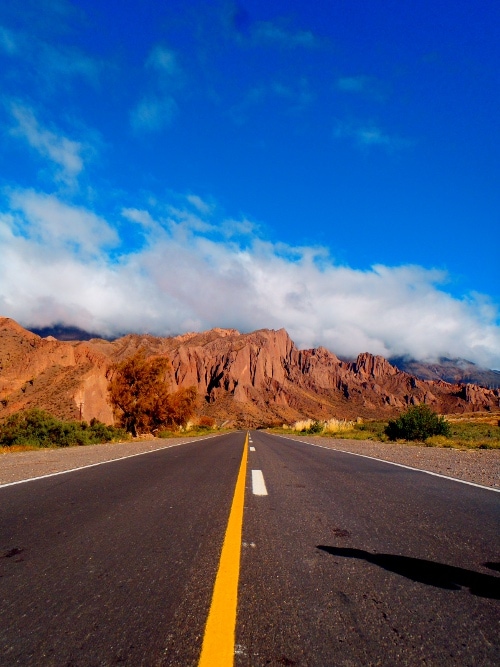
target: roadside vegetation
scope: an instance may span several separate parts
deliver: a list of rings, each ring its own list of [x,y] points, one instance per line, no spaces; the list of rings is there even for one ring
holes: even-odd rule
[[[429,447],[438,447],[468,449],[500,449],[500,414],[484,413],[471,413],[464,415],[455,415],[439,416],[426,406],[415,406],[404,412],[397,420],[341,420],[331,419],[327,421],[302,420],[290,425],[284,425],[280,428],[273,428],[273,432],[278,432],[299,435],[315,435],[339,439],[366,440],[381,442],[396,442],[402,444],[424,444]]]
[[[435,436],[442,436],[446,438],[451,435],[450,426],[444,417],[437,414],[425,404],[420,404],[410,408],[396,419],[388,422],[385,433],[390,440],[402,439],[412,441],[424,441],[429,438]]]
[[[500,449],[500,414],[490,415],[481,413],[471,417],[466,417],[455,415],[448,416],[451,434],[448,439],[438,436],[430,437],[425,443],[430,446],[437,446],[467,448],[492,449]]]
[[[114,442],[130,441],[131,435],[124,428],[107,425],[93,418],[90,422],[83,421],[61,420],[43,410],[33,408],[28,410],[18,412],[0,421],[0,453],[5,453],[36,450],[43,448],[58,448],[99,444]],[[184,427],[167,429],[156,432],[154,436],[150,434],[138,436],[138,439],[151,438],[167,438],[183,436],[202,436],[212,432],[222,433],[226,431],[218,427],[214,419],[202,416],[196,423],[187,422]]]
[[[201,436],[206,435],[211,432],[221,433],[226,431],[218,427],[215,419],[206,416],[202,416],[195,422],[188,421],[184,426],[177,430],[167,429],[159,430],[155,435],[159,438],[179,437],[179,435],[188,436]]]
[[[214,419],[208,416],[192,419],[199,400],[194,387],[182,388],[170,393],[167,377],[168,361],[165,357],[147,358],[142,350],[132,357],[114,366],[109,388],[109,394],[117,426],[109,426],[95,419],[88,422],[59,419],[44,410],[34,408],[15,413],[0,421],[0,452],[13,452],[44,448],[53,448],[88,445],[128,440],[132,437],[139,439],[205,435],[209,432],[220,432]]]
[[[0,447],[10,451],[20,451],[33,449],[90,445],[125,440],[130,438],[123,429],[105,425],[94,418],[89,423],[85,421],[66,421],[58,419],[43,410],[34,408],[29,410],[18,412],[4,419],[0,424]]]

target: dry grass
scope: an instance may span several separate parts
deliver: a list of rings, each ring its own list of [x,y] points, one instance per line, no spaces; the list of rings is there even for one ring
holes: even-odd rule
[[[301,432],[305,431],[309,429],[313,423],[313,419],[306,419],[304,420],[299,420],[297,421],[289,427],[286,427],[294,431]]]
[[[498,424],[498,419],[492,422],[481,418],[453,421],[449,419],[451,430],[451,437],[443,440],[448,442],[435,442],[435,438],[428,438],[425,444],[429,446],[433,446],[452,447],[466,449],[500,449],[500,428]]]
[[[451,437],[437,436],[427,438],[423,444],[429,447],[451,448],[458,449],[500,449],[500,412],[480,412],[445,416],[451,427]],[[333,418],[324,423],[325,427],[319,436],[334,437],[340,439],[367,440],[386,442],[388,439],[384,432],[388,421],[380,420],[356,421],[338,420]],[[311,427],[313,420],[300,420],[289,426],[274,430],[287,430],[288,432],[303,433]],[[397,440],[400,445],[415,444],[404,440]],[[330,428],[326,426],[331,423]]]
[[[323,430],[324,434],[336,433],[352,431],[357,423],[355,421],[341,420],[334,418],[332,418],[325,422]]]
[[[290,430],[298,433],[309,432],[313,425],[319,424],[321,429],[317,434],[329,435],[331,434],[352,431],[357,422],[333,417],[325,421],[318,422],[312,419],[299,420],[290,425],[283,424],[282,430]]]
[[[490,410],[486,412],[467,413],[457,414],[452,414],[446,415],[447,421],[451,424],[469,423],[470,424],[487,424],[491,426],[500,426],[500,411],[491,412]]]
[[[17,452],[33,451],[41,449],[43,447],[38,447],[34,445],[14,445],[7,447],[0,447],[0,454],[7,454]],[[44,449],[48,449],[46,446]]]

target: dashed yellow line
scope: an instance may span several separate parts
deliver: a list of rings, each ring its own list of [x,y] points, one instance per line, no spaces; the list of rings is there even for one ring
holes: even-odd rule
[[[230,514],[223,545],[209,613],[205,629],[199,667],[232,667],[234,663],[235,635],[241,545],[248,444],[248,432],[245,439],[242,458],[234,493]]]

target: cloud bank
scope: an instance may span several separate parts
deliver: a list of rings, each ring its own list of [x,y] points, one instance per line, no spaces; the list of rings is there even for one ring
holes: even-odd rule
[[[479,295],[458,299],[445,292],[446,274],[417,266],[375,266],[366,271],[336,265],[324,249],[273,244],[256,236],[255,228],[246,220],[217,219],[214,205],[192,194],[184,198],[184,207],[122,208],[121,221],[110,221],[88,209],[71,205],[55,195],[20,189],[8,191],[0,218],[0,245],[3,251],[0,266],[0,314],[14,318],[25,326],[48,326],[59,322],[108,335],[145,331],[161,336],[214,327],[235,327],[242,331],[285,327],[299,347],[323,345],[339,355],[351,357],[363,351],[389,356],[406,354],[415,358],[464,357],[485,366],[500,369],[500,329],[495,308]],[[134,226],[141,241],[134,251],[124,250],[116,230],[123,223]]]

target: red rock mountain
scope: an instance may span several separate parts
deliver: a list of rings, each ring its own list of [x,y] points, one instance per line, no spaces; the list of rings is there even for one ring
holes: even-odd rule
[[[423,402],[442,413],[463,412],[495,409],[499,406],[500,392],[473,385],[461,386],[440,381],[425,381],[399,370],[382,357],[363,352],[354,362],[343,362],[325,348],[298,350],[285,330],[263,330],[242,334],[233,329],[219,329],[167,338],[133,334],[111,341],[92,339],[88,341],[59,341],[51,337],[43,338],[26,330],[9,318],[0,318],[0,417],[28,407],[41,407],[60,417],[78,418],[81,408],[83,419],[95,417],[110,424],[114,418],[107,398],[107,387],[113,364],[128,357],[142,347],[150,356],[167,356],[171,363],[171,387],[195,385],[200,395],[199,413],[214,417],[220,422],[226,421],[252,426],[263,424],[289,422],[305,417],[324,419],[334,416],[340,418],[392,416],[408,406]]]

